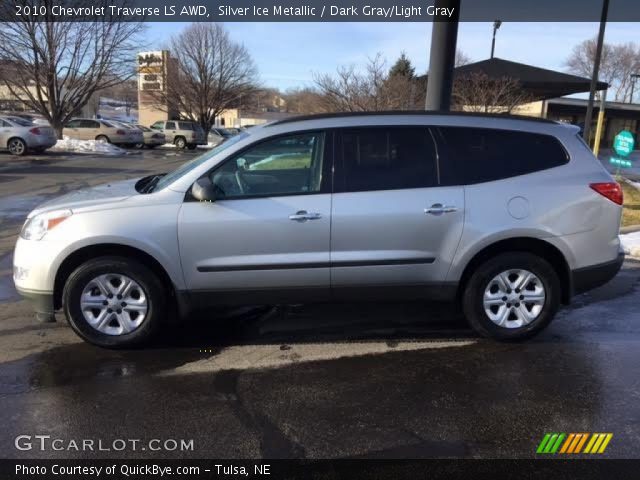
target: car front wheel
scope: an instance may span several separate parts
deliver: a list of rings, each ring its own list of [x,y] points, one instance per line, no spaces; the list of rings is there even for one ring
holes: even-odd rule
[[[553,268],[544,258],[528,253],[513,252],[499,255],[488,260],[479,266],[471,276],[463,293],[463,309],[466,317],[473,329],[480,335],[500,340],[521,340],[537,334],[549,324],[555,315],[560,305],[561,288],[558,276]]]
[[[154,273],[142,264],[132,259],[119,257],[101,257],[82,264],[72,273],[66,283],[63,293],[63,304],[66,317],[74,331],[85,340],[98,346],[110,348],[124,348],[139,345],[149,340],[163,319],[166,308],[166,292],[161,282]]]
[[[186,140],[182,137],[177,137],[174,142],[176,148],[180,149],[184,149],[187,145]]]

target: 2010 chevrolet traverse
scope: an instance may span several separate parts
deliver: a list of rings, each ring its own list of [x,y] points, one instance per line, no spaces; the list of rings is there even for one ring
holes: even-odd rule
[[[14,281],[19,292],[33,300],[39,317],[49,320],[57,309],[63,309],[72,328],[87,341],[104,347],[124,347],[144,341],[166,320],[174,304],[181,316],[193,309],[215,304],[304,302],[362,298],[459,300],[470,324],[479,334],[500,339],[522,339],[541,331],[572,296],[606,282],[616,274],[624,260],[618,237],[622,198],[621,190],[579,137],[575,128],[544,120],[457,114],[404,114],[325,115],[284,120],[244,132],[168,174],[110,184],[71,193],[40,206],[29,215],[14,251]]]

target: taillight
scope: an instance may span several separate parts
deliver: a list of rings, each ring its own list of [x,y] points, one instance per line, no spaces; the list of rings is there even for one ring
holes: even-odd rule
[[[118,135],[126,135],[126,132],[123,130],[117,130],[116,133]]]
[[[196,137],[196,133],[194,132],[192,132],[191,137],[193,139],[197,138]]]
[[[621,186],[616,182],[607,182],[605,183],[592,183],[589,185],[592,189],[618,205],[623,205],[623,192]]]
[[[42,133],[41,130],[37,127],[30,129],[29,132],[35,135],[40,135]]]

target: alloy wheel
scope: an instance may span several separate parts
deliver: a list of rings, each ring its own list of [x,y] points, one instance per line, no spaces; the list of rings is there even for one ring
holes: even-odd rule
[[[122,335],[130,333],[139,328],[145,320],[149,307],[149,301],[143,288],[133,279],[123,274],[109,273],[94,278],[84,287],[80,300],[81,311],[87,323],[99,332],[109,335]]]
[[[488,283],[483,296],[483,305],[485,313],[492,322],[503,328],[518,328],[529,324],[538,318],[545,304],[546,294],[544,284],[536,275],[529,271],[522,269],[511,269],[498,274]]]

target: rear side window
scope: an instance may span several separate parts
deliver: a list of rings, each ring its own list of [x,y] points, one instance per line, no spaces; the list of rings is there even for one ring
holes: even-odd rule
[[[342,131],[342,182],[344,191],[370,191],[418,188],[434,186],[438,183],[437,165],[434,142],[429,129],[424,127],[381,127]]]
[[[563,165],[569,160],[566,150],[554,136],[519,131],[458,127],[441,127],[436,129],[437,136],[441,151],[442,184],[471,184],[492,181],[531,173]]]
[[[165,128],[170,130],[174,130],[176,129],[175,124],[174,122],[166,122],[166,124]]]
[[[186,122],[178,122],[178,129],[181,130],[194,130],[194,127],[192,123]]]

